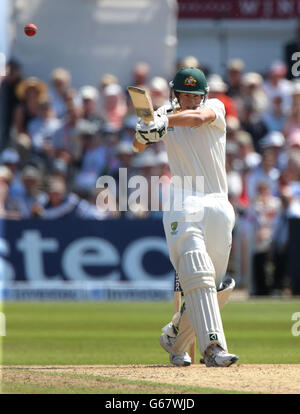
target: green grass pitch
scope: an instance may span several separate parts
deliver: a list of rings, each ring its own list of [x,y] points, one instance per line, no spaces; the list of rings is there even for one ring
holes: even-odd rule
[[[5,303],[3,309],[6,316],[6,334],[2,342],[2,365],[55,365],[98,364],[169,364],[168,356],[159,344],[160,329],[170,320],[173,306],[172,302],[141,302],[129,303],[125,302],[71,303],[21,303]],[[262,364],[266,363],[295,364],[300,363],[300,355],[299,350],[300,336],[292,336],[292,315],[296,312],[300,312],[300,300],[250,300],[245,302],[231,302],[222,311],[223,322],[229,350],[238,355],[240,364]],[[197,359],[201,357],[198,352]]]

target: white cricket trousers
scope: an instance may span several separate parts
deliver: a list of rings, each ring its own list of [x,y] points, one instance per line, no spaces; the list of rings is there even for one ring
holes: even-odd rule
[[[164,229],[169,250],[170,259],[176,271],[179,273],[179,258],[188,252],[197,250],[202,253],[206,253],[210,258],[214,268],[215,286],[218,287],[226,273],[232,241],[232,232],[235,221],[235,215],[234,210],[226,195],[220,194],[210,194],[202,196],[188,196],[184,201],[182,211],[165,211],[163,219]]]

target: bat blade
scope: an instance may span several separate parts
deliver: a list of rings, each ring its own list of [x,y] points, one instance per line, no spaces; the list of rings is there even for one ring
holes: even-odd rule
[[[152,101],[147,91],[137,87],[132,86],[128,86],[128,88],[127,88],[131,98],[137,116],[141,118],[147,123],[154,120],[154,113]]]

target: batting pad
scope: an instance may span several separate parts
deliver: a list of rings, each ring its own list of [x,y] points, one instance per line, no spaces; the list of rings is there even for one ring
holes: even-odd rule
[[[178,354],[186,351],[194,339],[194,331],[190,323],[187,315],[186,306],[183,311],[179,320],[176,325],[178,328],[178,334],[175,342],[172,348],[173,354]],[[232,278],[230,281],[226,286],[226,287],[219,291],[217,291],[217,297],[219,308],[220,309],[227,303],[233,290],[235,286],[235,282]],[[172,323],[174,323],[172,318]]]
[[[214,343],[218,344],[225,350],[227,350],[227,346],[224,333],[219,307],[218,305],[216,289],[208,287],[209,288],[200,288],[189,291],[185,297],[187,315],[196,335],[200,351],[202,355],[208,346]]]
[[[213,343],[218,343],[224,350],[228,350],[223,330],[222,322],[217,297],[217,293],[215,283],[215,273],[213,264],[207,252],[198,250],[194,250],[185,253],[179,260],[179,267],[178,272],[181,285],[185,295],[185,300],[188,319],[193,328],[198,341],[200,352],[203,354],[206,348]]]
[[[193,250],[185,253],[179,260],[179,267],[178,272],[181,286],[183,290],[185,295],[191,290],[195,289],[202,286],[205,287],[215,287],[215,279],[214,281],[215,272],[213,264],[207,252],[198,250]]]

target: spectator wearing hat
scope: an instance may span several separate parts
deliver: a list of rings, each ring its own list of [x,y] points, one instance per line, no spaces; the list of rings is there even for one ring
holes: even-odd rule
[[[6,69],[6,75],[3,80],[0,86],[0,150],[4,148],[10,144],[11,136],[11,130],[13,123],[15,110],[20,101],[16,94],[16,90],[17,86],[22,80],[22,72],[20,63],[13,59],[7,62]]]
[[[115,148],[115,153],[119,161],[118,168],[125,168],[129,171],[132,167],[132,163],[134,154],[132,150],[132,145],[130,141],[126,140],[123,140],[119,142],[119,143]]]
[[[11,180],[12,182],[13,175],[11,171],[7,166],[1,165],[0,168],[0,218],[5,219],[21,219],[21,213],[18,207],[18,205],[13,198],[9,195],[10,186]]]
[[[111,84],[106,87],[103,92],[103,114],[106,119],[109,126],[115,130],[119,131],[122,127],[122,123],[125,116],[127,112],[127,108],[126,99],[124,94],[120,85],[116,84]]]
[[[76,104],[75,99],[75,90],[72,88],[71,83],[72,79],[71,74],[67,69],[60,67],[53,69],[51,74],[50,83],[49,93],[53,107],[58,118],[60,119],[64,118],[67,112],[67,107],[73,104]]]
[[[102,114],[103,110],[103,92],[106,87],[112,84],[119,84],[119,82],[118,78],[114,75],[110,73],[106,73],[100,78],[98,86],[99,97],[98,98],[97,109],[98,113]]]
[[[98,90],[94,87],[90,85],[86,85],[79,89],[78,94],[79,99],[82,110],[82,118],[88,121],[95,123],[98,128],[98,130],[102,129],[105,125],[106,121],[104,117],[100,113],[98,110],[99,106],[99,94]]]
[[[26,165],[22,171],[22,181],[24,189],[24,193],[22,197],[15,198],[16,202],[21,213],[23,218],[28,218],[36,216],[39,216],[41,207],[47,200],[47,194],[41,191],[42,177],[41,172],[35,167],[31,165]]]
[[[264,83],[263,78],[259,73],[253,72],[248,72],[242,75],[241,82],[241,94],[237,101],[238,113],[242,116],[245,106],[251,106],[256,114],[260,116],[268,109],[269,101],[266,93],[263,88]]]
[[[220,100],[224,104],[226,113],[226,118],[228,117],[232,117],[238,119],[238,115],[235,104],[233,99],[226,94],[228,87],[223,80],[218,74],[213,74],[209,75],[207,80],[209,88],[209,98],[216,98]]]
[[[227,93],[227,95],[234,99],[240,96],[241,94],[241,82],[242,74],[244,70],[245,66],[243,60],[236,58],[229,60],[227,64],[227,80],[226,82],[228,86]]]
[[[275,159],[275,167],[279,170],[280,170],[284,169],[286,162],[286,155],[284,151],[285,147],[285,143],[286,143],[284,135],[279,131],[271,131],[261,140],[260,145],[263,152],[266,148],[273,152]]]
[[[16,89],[17,97],[21,102],[16,108],[15,114],[14,125],[16,129],[17,134],[28,134],[28,126],[30,121],[34,118],[39,115],[39,105],[40,101],[44,99],[47,95],[48,89],[46,84],[39,79],[35,77],[29,77],[18,84]]]
[[[283,108],[284,112],[289,112],[291,105],[291,94],[292,90],[290,81],[286,80],[287,69],[285,64],[280,61],[275,61],[271,66],[268,71],[267,78],[263,84],[263,88],[267,96],[269,102],[271,102],[275,96],[281,96]]]

